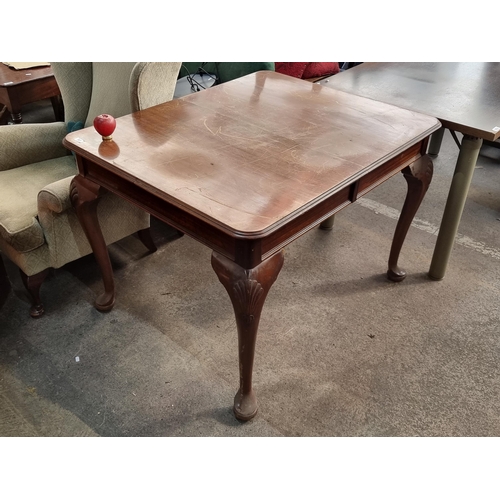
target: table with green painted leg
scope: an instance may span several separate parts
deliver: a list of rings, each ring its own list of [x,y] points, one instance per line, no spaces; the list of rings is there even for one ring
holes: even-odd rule
[[[462,133],[463,137],[434,252],[428,276],[438,281],[444,277],[462,214],[478,156],[483,140],[496,141],[500,136],[500,63],[477,63],[365,63],[331,77],[319,84],[329,87],[394,105],[417,112],[434,116],[441,121],[443,128],[434,134],[429,145],[429,154],[438,154],[444,129]]]

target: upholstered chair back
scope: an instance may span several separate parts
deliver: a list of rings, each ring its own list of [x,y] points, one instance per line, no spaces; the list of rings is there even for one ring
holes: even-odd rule
[[[70,195],[71,182],[77,171],[75,159],[61,142],[69,131],[92,125],[95,117],[103,113],[111,114],[116,118],[172,99],[181,62],[150,63],[54,62],[52,68],[62,95],[65,112],[65,122],[26,124],[0,126],[0,252],[19,267],[23,281],[32,299],[31,316],[38,317],[44,313],[38,290],[51,268],[57,269],[72,261],[89,254],[92,250],[73,208]],[[109,191],[99,200],[98,217],[105,241],[109,245],[134,233],[138,235],[149,250],[154,250],[154,243],[145,236],[150,221],[149,214]]]
[[[94,62],[92,65],[92,95],[85,123],[85,127],[91,126],[95,117],[103,113],[110,114],[116,118],[128,114],[132,113],[129,89],[129,83],[132,70],[136,64],[135,62],[115,63],[117,62],[110,63]]]
[[[80,122],[84,123],[88,115],[92,94],[92,62],[53,62],[51,65],[60,90],[64,105],[65,122]]]
[[[95,117],[103,113],[111,114],[115,118],[171,100],[175,89],[176,79],[181,63],[111,62],[53,62],[52,68],[60,89],[65,108],[65,122],[81,123],[86,127],[91,126]]]

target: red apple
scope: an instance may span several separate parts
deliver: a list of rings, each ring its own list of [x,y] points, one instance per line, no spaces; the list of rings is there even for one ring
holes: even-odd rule
[[[103,138],[103,140],[111,140],[111,135],[114,131],[116,127],[116,121],[114,117],[108,114],[101,114],[95,118],[93,124],[95,129]]]

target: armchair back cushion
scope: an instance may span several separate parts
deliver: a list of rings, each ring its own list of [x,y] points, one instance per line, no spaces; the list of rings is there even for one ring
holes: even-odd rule
[[[61,144],[69,122],[80,122],[86,126],[91,126],[95,117],[105,112],[117,117],[172,99],[180,63],[144,63],[60,62],[51,65],[62,94],[65,112],[65,122],[0,126],[0,251],[16,264],[29,277],[49,267],[57,268],[92,252],[91,248],[70,202],[70,183],[77,171],[75,159]],[[149,214],[111,193],[106,193],[98,204],[98,216],[107,245],[149,226]]]
[[[92,68],[92,97],[85,122],[85,127],[92,126],[94,118],[103,113],[110,114],[116,118],[132,113],[131,102],[129,98],[124,98],[124,96],[129,96],[129,84],[132,70],[137,63],[112,63],[94,62]]]
[[[88,115],[92,95],[93,81],[93,62],[60,62],[58,63],[52,63],[52,69],[63,97],[64,106],[65,122],[85,122]]]

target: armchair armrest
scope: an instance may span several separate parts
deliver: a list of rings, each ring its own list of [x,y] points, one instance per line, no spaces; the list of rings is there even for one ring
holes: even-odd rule
[[[65,123],[61,122],[55,122],[51,123],[27,124],[0,126],[0,171],[7,170],[25,165],[63,156],[69,153],[62,144],[63,139],[67,133]]]
[[[70,184],[74,176],[70,176],[54,182],[44,187],[38,194],[38,212],[39,214],[45,211],[50,211],[58,213],[62,213],[72,207],[70,195]]]

